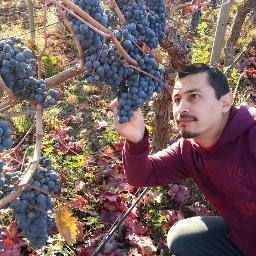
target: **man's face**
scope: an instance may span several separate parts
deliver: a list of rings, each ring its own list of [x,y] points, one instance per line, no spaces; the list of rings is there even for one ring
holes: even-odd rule
[[[219,100],[216,98],[214,89],[210,85],[208,79],[208,74],[206,72],[190,75],[176,81],[172,96],[173,100],[173,114],[177,125],[182,137],[187,138],[202,138],[207,139],[208,136],[212,136],[213,133],[217,131],[223,119],[223,108],[222,99]]]

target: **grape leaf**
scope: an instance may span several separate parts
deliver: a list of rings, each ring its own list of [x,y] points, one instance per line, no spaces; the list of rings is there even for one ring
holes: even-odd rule
[[[71,212],[70,212],[69,208],[64,205],[60,205],[58,209],[55,218],[57,228],[59,232],[68,244],[74,244],[76,241],[78,235],[77,220],[73,217]]]

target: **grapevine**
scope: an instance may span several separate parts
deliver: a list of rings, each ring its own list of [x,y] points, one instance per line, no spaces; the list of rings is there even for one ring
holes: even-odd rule
[[[119,99],[119,104],[117,108],[120,123],[124,123],[129,121],[135,111],[151,98],[154,92],[161,92],[164,87],[163,75],[164,69],[160,68],[151,50],[156,47],[162,40],[165,30],[165,4],[163,0],[154,5],[152,1],[117,1],[116,3],[124,15],[127,22],[118,30],[113,31],[115,38],[121,42],[122,46],[131,58],[135,60],[138,64],[137,68],[127,64],[120,56],[117,46],[93,29],[90,24],[86,24],[70,13],[66,14],[72,25],[73,30],[77,37],[85,54],[85,71],[84,76],[87,81],[93,84],[100,86],[104,84],[110,85],[112,90]],[[112,18],[109,18],[110,13],[105,11],[99,1],[78,1],[74,0],[73,3],[87,13],[104,27],[108,27],[112,22]]]
[[[53,207],[53,202],[50,196],[38,191],[31,189],[26,190],[20,186],[29,183],[46,191],[56,193],[60,193],[60,180],[58,175],[53,170],[48,159],[42,159],[39,163],[43,166],[38,169],[38,163],[40,154],[42,139],[42,108],[47,108],[56,104],[59,97],[59,92],[53,89],[47,90],[46,85],[43,79],[38,80],[34,78],[36,70],[36,61],[33,57],[32,51],[25,47],[21,39],[17,37],[8,38],[0,38],[0,80],[1,88],[7,95],[14,104],[27,100],[33,105],[37,106],[36,114],[37,126],[37,136],[33,160],[27,167],[25,175],[23,177],[20,171],[10,172],[6,171],[4,161],[0,159],[0,208],[11,208],[16,221],[24,236],[29,240],[30,244],[33,248],[39,248],[45,245],[48,238],[48,230],[56,226],[51,211]],[[13,146],[12,135],[12,130],[8,121],[0,119],[0,152],[9,149]],[[4,249],[4,234],[1,233],[0,242],[0,250]]]

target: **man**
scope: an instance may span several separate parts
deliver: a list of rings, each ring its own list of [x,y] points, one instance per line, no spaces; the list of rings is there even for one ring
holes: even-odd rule
[[[224,74],[216,68],[203,64],[192,64],[179,71],[172,95],[173,101],[173,115],[182,138],[168,148],[151,156],[147,132],[141,111],[137,111],[130,122],[123,124],[117,122],[116,111],[114,111],[114,118],[117,131],[126,139],[123,152],[123,160],[128,183],[135,186],[143,187],[164,185],[178,181],[189,177],[193,179],[212,205],[218,210],[220,216],[196,217],[181,220],[170,229],[167,239],[167,243],[172,253],[178,256],[220,256],[243,255],[256,256],[256,108],[243,106],[236,109],[233,105],[233,98],[230,92],[227,80]],[[116,103],[112,106],[114,110]]]

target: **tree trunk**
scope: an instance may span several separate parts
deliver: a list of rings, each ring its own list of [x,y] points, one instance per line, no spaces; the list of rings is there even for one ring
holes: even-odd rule
[[[169,122],[171,119],[172,112],[171,109],[172,102],[171,95],[168,91],[164,91],[164,92],[158,95],[154,98],[153,106],[154,110],[153,132],[153,139],[152,148],[153,152],[157,152],[166,147],[170,138],[171,129],[170,126]]]
[[[168,56],[169,62],[166,67],[166,72],[165,76],[168,81],[168,88],[162,93],[158,95],[154,98],[153,109],[154,107],[153,133],[153,137],[152,146],[153,152],[156,152],[165,148],[166,148],[170,140],[171,132],[170,120],[173,119],[172,112],[172,105],[171,90],[174,84],[174,78],[171,76],[190,62],[190,49],[188,46],[189,42],[184,36],[183,38],[179,36],[179,31],[170,26],[166,33],[166,36],[161,45],[167,52]]]
[[[235,18],[232,27],[231,33],[227,41],[226,46],[224,50],[225,56],[225,65],[228,66],[233,62],[234,56],[234,49],[237,42],[240,36],[241,30],[247,14],[254,8],[256,8],[256,1],[254,0],[244,0],[244,1],[239,7]]]
[[[231,4],[232,6],[232,1],[227,0],[223,0],[221,9],[218,20],[217,28],[215,33],[215,37],[212,50],[211,55],[210,65],[214,65],[218,63],[220,59],[221,55],[222,47],[223,49],[225,33],[229,17],[230,10]]]

